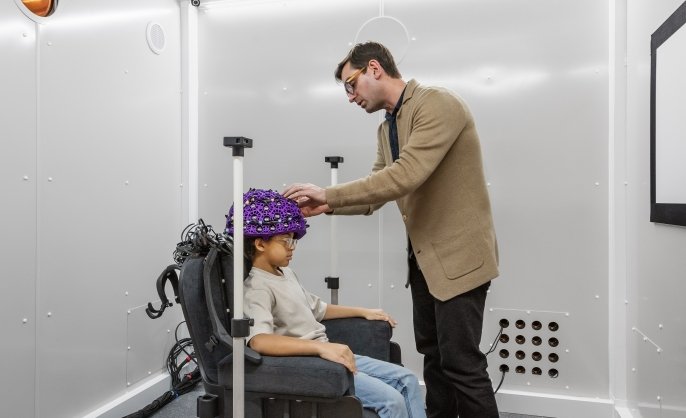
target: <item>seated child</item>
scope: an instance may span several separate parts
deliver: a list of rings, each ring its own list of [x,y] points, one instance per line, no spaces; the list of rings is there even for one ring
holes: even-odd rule
[[[364,407],[374,410],[381,418],[425,418],[424,403],[416,376],[409,370],[401,366],[352,353],[347,345],[328,342],[325,325],[318,322],[324,319],[352,317],[362,317],[371,320],[384,320],[395,326],[395,321],[381,309],[371,309],[327,304],[318,297],[304,289],[293,271],[288,267],[298,240],[304,236],[308,226],[296,203],[271,190],[250,189],[244,196],[244,219],[245,253],[252,262],[252,268],[245,282],[244,305],[245,314],[254,319],[247,344],[258,353],[271,356],[294,356],[311,355],[342,364],[354,374],[355,393]],[[233,235],[233,206],[227,218],[227,232]]]

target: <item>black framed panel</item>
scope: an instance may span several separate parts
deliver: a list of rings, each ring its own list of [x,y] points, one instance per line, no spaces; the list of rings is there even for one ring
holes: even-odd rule
[[[658,180],[656,175],[657,171],[657,147],[661,145],[656,136],[656,118],[660,109],[656,108],[656,98],[658,59],[658,48],[680,30],[686,31],[686,28],[682,29],[686,21],[686,1],[651,35],[651,81],[650,104],[650,137],[651,183],[651,211],[650,218],[652,222],[686,226],[686,202],[657,202]],[[673,178],[667,180],[683,188],[686,195],[686,178]],[[673,133],[679,136],[681,140],[686,141],[686,132]],[[686,103],[686,91],[684,91],[682,103]],[[680,157],[686,165],[686,154]],[[683,113],[686,118],[686,106]],[[685,73],[679,77],[686,77]],[[663,183],[666,179],[659,179]]]

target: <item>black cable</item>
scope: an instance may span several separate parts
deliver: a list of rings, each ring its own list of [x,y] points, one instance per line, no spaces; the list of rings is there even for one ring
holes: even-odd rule
[[[196,366],[198,366],[197,362],[195,358],[195,353],[189,353],[185,350],[185,346],[180,347],[186,355],[192,359],[195,364],[196,362]],[[175,329],[175,340],[177,344],[179,344],[178,331],[179,327],[187,321],[183,321],[178,324],[177,325]]]
[[[142,409],[132,414],[126,416],[123,418],[145,418],[149,417],[164,406],[176,398],[191,391],[202,379],[190,338],[186,338],[178,339],[178,330],[183,321],[176,326],[175,333],[176,342],[172,347],[167,357],[167,369],[172,380],[171,389],[156,399],[151,403]],[[182,374],[183,368],[190,362],[196,363],[196,368],[189,373]],[[179,361],[179,357],[182,353],[186,355]]]
[[[494,392],[494,394],[497,393],[504,381],[505,375],[507,373],[504,369],[502,372],[502,376],[500,382]]]
[[[501,325],[500,329],[493,342],[491,345],[491,348],[485,354],[485,355],[489,355],[490,353],[494,352],[497,347],[498,343],[499,343],[499,339],[502,334],[504,328]]]

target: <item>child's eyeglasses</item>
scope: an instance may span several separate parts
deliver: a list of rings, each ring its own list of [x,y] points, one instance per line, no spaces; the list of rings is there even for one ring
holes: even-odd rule
[[[360,75],[366,72],[367,66],[364,67],[357,70],[350,76],[345,80],[344,85],[345,90],[347,94],[352,95],[354,94],[354,89],[355,85],[353,84]]]
[[[298,240],[292,237],[287,237],[289,238],[280,238],[279,241],[281,241],[287,248],[291,249],[295,249],[297,244]]]

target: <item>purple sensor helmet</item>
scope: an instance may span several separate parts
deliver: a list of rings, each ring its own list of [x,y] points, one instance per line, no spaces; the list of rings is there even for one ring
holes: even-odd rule
[[[285,198],[276,190],[251,189],[243,195],[244,210],[244,237],[258,237],[266,239],[276,235],[294,233],[294,239],[301,239],[306,233],[307,223],[295,201]],[[233,204],[227,216],[226,232],[231,236],[234,232],[233,216],[234,210]]]

